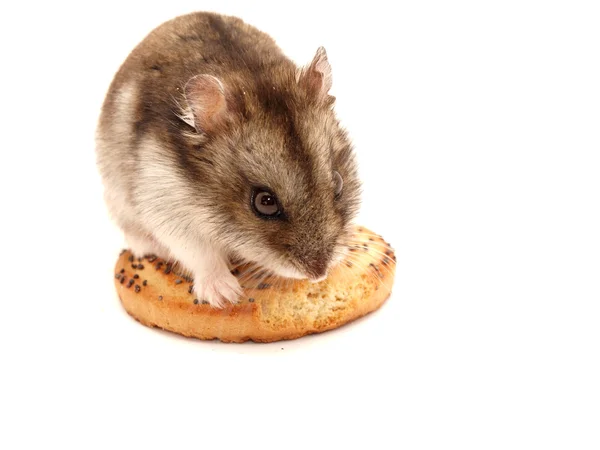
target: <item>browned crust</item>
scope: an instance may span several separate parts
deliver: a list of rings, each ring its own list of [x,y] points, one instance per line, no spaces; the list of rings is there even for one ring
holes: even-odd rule
[[[216,309],[195,299],[194,295],[189,293],[190,282],[172,272],[164,274],[165,263],[158,259],[129,260],[133,257],[127,250],[120,255],[115,268],[115,284],[120,299],[126,311],[142,324],[152,327],[157,327],[186,336],[207,340],[218,339],[224,342],[243,342],[249,340],[257,342],[270,342],[296,338],[337,328],[379,308],[390,295],[394,279],[395,257],[392,249],[384,240],[363,228],[358,228],[355,234],[356,240],[363,242],[350,253],[351,264],[343,262],[334,269],[326,281],[318,284],[312,284],[303,280],[286,281],[282,286],[261,289],[247,281],[240,303],[221,309]]]

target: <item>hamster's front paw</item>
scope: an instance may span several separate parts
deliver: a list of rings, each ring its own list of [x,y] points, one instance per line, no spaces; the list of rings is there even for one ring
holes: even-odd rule
[[[164,258],[168,258],[169,252],[153,238],[132,233],[125,233],[126,241],[131,251],[136,258],[142,258],[148,255],[155,255]]]
[[[195,277],[194,288],[195,293],[199,300],[207,300],[211,306],[218,308],[223,308],[229,303],[237,303],[242,291],[241,287],[236,277],[232,275],[228,270],[222,273],[214,274],[204,277]]]

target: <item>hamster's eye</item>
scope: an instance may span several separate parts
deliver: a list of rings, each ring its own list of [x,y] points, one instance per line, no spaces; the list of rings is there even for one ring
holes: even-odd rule
[[[281,213],[281,209],[277,197],[272,193],[268,191],[259,189],[254,189],[252,197],[252,203],[253,209],[256,215],[262,218],[277,218]]]
[[[343,186],[343,179],[339,173],[340,172],[334,171],[333,173],[334,189],[335,197],[336,199],[340,197],[342,192]]]

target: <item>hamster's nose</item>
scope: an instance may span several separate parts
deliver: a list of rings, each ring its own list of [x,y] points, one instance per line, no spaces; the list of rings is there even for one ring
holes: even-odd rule
[[[324,280],[327,276],[328,268],[327,264],[320,261],[316,262],[318,263],[313,263],[307,271],[307,277],[311,282],[316,283]]]
[[[330,254],[326,252],[321,252],[314,254],[314,253],[308,257],[303,258],[303,265],[305,269],[304,272],[309,280],[313,282],[317,283],[325,279],[329,268]]]

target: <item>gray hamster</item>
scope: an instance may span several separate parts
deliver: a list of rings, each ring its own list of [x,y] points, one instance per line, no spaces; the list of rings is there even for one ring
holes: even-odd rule
[[[276,275],[320,281],[343,254],[360,201],[360,184],[351,142],[333,114],[334,98],[330,95],[331,69],[324,48],[319,48],[311,63],[299,68],[283,54],[272,38],[237,18],[210,13],[195,13],[175,18],[157,27],[132,51],[115,76],[104,101],[97,130],[96,162],[104,184],[105,200],[111,216],[124,233],[128,244],[136,257],[152,254],[178,261],[194,280],[196,296],[217,308],[236,301],[241,293],[240,283],[229,271],[231,257],[253,262]]]

